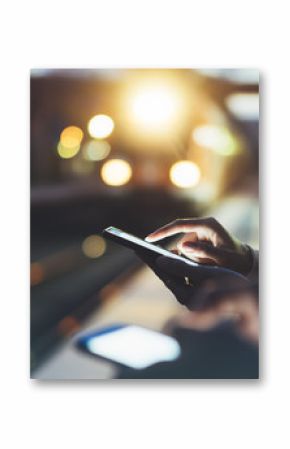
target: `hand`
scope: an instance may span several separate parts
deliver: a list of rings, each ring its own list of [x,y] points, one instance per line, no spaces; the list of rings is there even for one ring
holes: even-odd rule
[[[249,273],[253,262],[251,252],[249,248],[231,235],[218,221],[213,218],[191,218],[189,219],[178,219],[160,228],[146,237],[146,241],[154,242],[179,233],[185,234],[177,243],[177,248],[179,252],[188,258],[200,264],[215,265],[225,267],[243,274]]]
[[[247,340],[258,344],[259,334],[259,313],[256,287],[250,285],[238,286],[233,287],[232,291],[228,288],[223,290],[212,282],[203,286],[203,291],[198,292],[201,300],[200,304],[201,308],[199,311],[183,313],[166,325],[166,331],[170,333],[173,327],[179,326],[197,330],[208,330],[216,326],[221,322],[225,320],[229,320],[233,321],[236,331]]]
[[[223,321],[233,320],[234,326],[239,334],[252,342],[257,343],[259,334],[258,286],[258,284],[250,282],[242,276],[238,277],[227,276],[225,277],[211,277],[201,283],[195,288],[188,292],[187,301],[186,305],[190,312],[182,313],[171,320],[165,325],[164,332],[171,334],[172,330],[175,326],[190,328],[196,330],[208,330],[214,327]],[[157,262],[159,267],[162,267],[163,272],[169,273],[174,273],[181,276],[186,274],[190,276],[190,271],[184,267],[182,262],[163,257],[159,257]],[[175,292],[180,295],[180,290]]]
[[[168,289],[174,294],[177,300],[191,310],[196,310],[200,308],[199,304],[200,302],[199,293],[200,289],[205,281],[217,279],[217,281],[226,282],[226,283],[232,280],[233,276],[228,274],[225,281],[225,274],[220,270],[210,267],[202,267],[194,266],[188,261],[185,258],[184,261],[162,256],[156,258],[149,253],[143,250],[138,250],[137,254],[155,273],[163,282]],[[235,280],[244,284],[248,284],[248,281],[244,277],[237,273],[233,273]]]

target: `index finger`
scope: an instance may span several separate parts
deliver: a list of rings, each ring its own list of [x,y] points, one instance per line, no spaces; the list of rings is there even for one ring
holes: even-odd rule
[[[212,236],[213,228],[212,224],[208,218],[203,218],[201,219],[197,218],[195,219],[179,219],[172,222],[163,226],[147,236],[144,240],[151,242],[157,241],[176,234],[181,233],[197,232],[199,231],[207,234],[208,239]]]

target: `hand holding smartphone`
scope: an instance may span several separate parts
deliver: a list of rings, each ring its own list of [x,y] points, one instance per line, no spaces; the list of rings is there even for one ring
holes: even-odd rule
[[[174,295],[179,302],[191,310],[196,310],[199,306],[195,295],[204,282],[209,280],[213,280],[224,283],[230,281],[247,283],[249,281],[242,275],[234,271],[222,267],[199,264],[169,251],[156,245],[143,240],[114,227],[108,227],[103,232],[104,237],[112,240],[119,244],[135,250],[137,254],[154,272]]]
[[[165,257],[168,259],[176,262],[175,266],[179,268],[176,273],[177,274],[181,272],[180,268],[184,263],[185,271],[187,270],[191,277],[202,273],[208,277],[213,277],[225,275],[230,275],[245,279],[241,274],[227,268],[202,264],[197,263],[182,256],[180,256],[152,243],[146,241],[124,231],[112,226],[110,226],[103,231],[104,237],[113,241],[123,246],[127,247],[136,251],[138,255],[143,254],[148,255],[149,259],[154,260],[161,256]]]

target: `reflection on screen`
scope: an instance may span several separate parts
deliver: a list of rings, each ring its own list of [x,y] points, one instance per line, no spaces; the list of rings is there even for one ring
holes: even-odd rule
[[[175,255],[164,249],[158,246],[151,243],[149,243],[139,238],[125,232],[113,227],[108,227],[108,231],[121,237],[125,239],[150,250],[152,250],[166,256],[174,257],[179,259],[180,257]]]
[[[180,354],[180,347],[177,341],[171,337],[146,329],[132,325],[101,335],[93,337],[87,342],[87,349],[93,353],[131,367],[137,369],[145,368],[155,363],[162,361],[171,361],[176,359]]]

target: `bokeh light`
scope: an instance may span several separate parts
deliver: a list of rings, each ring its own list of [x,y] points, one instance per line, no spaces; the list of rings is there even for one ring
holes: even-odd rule
[[[120,186],[128,183],[132,176],[132,169],[130,165],[127,161],[120,159],[111,159],[104,163],[101,170],[101,176],[103,181],[107,184],[113,186]]]
[[[108,137],[112,132],[114,128],[114,122],[110,116],[102,114],[99,114],[93,117],[92,117],[88,123],[88,131],[91,137],[101,139]]]
[[[227,128],[223,126],[211,125],[204,125],[198,127],[193,130],[192,136],[195,143],[200,146],[214,151],[218,153],[223,156],[230,156],[234,154],[238,151],[238,147],[237,142],[233,135]]]
[[[85,255],[89,258],[96,258],[100,257],[105,253],[106,249],[106,243],[104,239],[100,236],[96,235],[91,235],[87,237],[86,237],[82,243],[82,250]]]
[[[173,87],[161,83],[153,84],[152,85],[147,83],[138,87],[132,94],[130,105],[132,119],[136,124],[139,127],[151,132],[159,131],[163,128],[167,128],[172,125],[176,118],[180,108],[180,99]]]
[[[259,120],[259,94],[255,93],[235,93],[230,95],[226,99],[226,104],[228,109],[234,116],[240,120]]]
[[[64,159],[69,159],[73,157],[79,152],[80,148],[80,144],[74,147],[67,147],[63,146],[61,142],[59,142],[57,147],[57,151],[60,157]]]
[[[80,145],[83,138],[83,131],[78,127],[74,126],[70,126],[65,128],[62,132],[60,136],[60,142],[63,148],[69,149],[73,149],[79,146]]]
[[[169,173],[171,182],[176,186],[182,188],[188,188],[193,187],[197,185],[200,179],[201,175],[199,167],[194,162],[183,160],[185,161],[179,161],[173,164],[171,168]]]
[[[84,157],[86,160],[93,161],[97,161],[105,159],[109,154],[111,149],[111,147],[109,143],[105,141],[92,140],[88,142],[83,146],[83,151]]]

